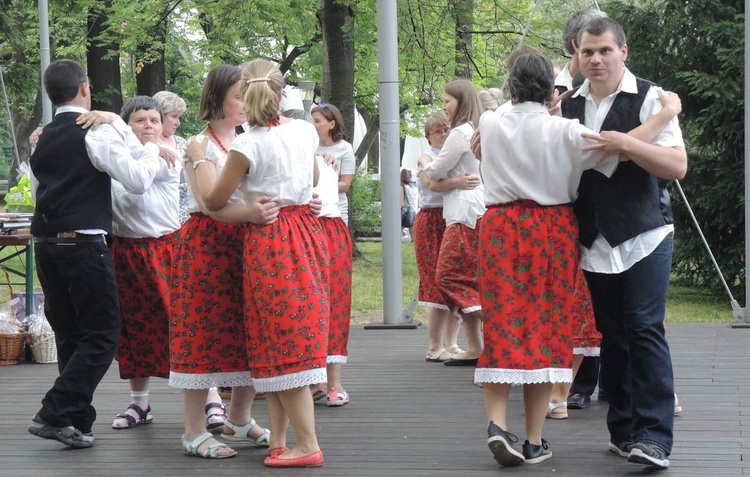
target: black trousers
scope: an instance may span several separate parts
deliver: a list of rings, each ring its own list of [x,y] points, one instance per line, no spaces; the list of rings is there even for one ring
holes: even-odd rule
[[[570,394],[584,394],[590,397],[593,393],[597,385],[599,379],[600,365],[600,358],[595,356],[588,356],[583,358],[581,365],[574,379],[570,392]]]
[[[55,334],[58,353],[59,376],[42,401],[42,408],[38,413],[41,418],[55,426],[73,426],[85,433],[90,432],[97,413],[91,404],[94,392],[113,361],[120,334],[120,314],[119,301],[109,249],[104,242],[67,244],[35,243],[37,271],[45,297],[45,314]]]

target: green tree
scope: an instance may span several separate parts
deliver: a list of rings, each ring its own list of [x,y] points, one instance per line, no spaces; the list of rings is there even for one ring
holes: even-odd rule
[[[622,23],[628,35],[629,56],[628,65],[635,74],[652,80],[679,94],[682,100],[683,112],[680,119],[689,154],[688,174],[681,184],[705,235],[736,297],[744,298],[744,239],[744,122],[743,113],[744,55],[744,2],[737,0],[666,0],[644,6],[636,6],[620,3],[613,5],[609,14]],[[720,287],[718,277],[687,212],[686,204],[672,191],[677,233],[675,237],[674,269],[679,279],[692,285]]]

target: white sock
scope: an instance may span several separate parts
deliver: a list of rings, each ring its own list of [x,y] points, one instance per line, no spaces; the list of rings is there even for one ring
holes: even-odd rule
[[[147,389],[144,391],[131,391],[131,395],[132,403],[138,405],[141,409],[145,411],[148,406],[148,397],[149,393]]]

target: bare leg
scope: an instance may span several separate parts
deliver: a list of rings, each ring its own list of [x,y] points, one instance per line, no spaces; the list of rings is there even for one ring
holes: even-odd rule
[[[482,311],[477,311],[463,315],[463,328],[467,341],[467,350],[462,354],[455,357],[458,359],[465,359],[476,358],[481,355],[483,347],[482,328]]]
[[[492,421],[504,430],[508,430],[506,418],[508,398],[511,387],[509,383],[483,383],[483,389],[485,400],[486,412],[488,421]]]
[[[283,407],[280,399],[278,393],[267,392],[266,395],[267,409],[269,417],[270,427],[271,432],[270,447],[272,449],[286,446],[286,436],[289,420]],[[307,393],[309,394],[309,390],[306,386]]]
[[[341,377],[342,363],[328,363],[327,366],[327,375],[328,379],[327,382],[328,390],[335,389],[338,391],[342,391],[344,390],[341,383]]]
[[[206,432],[206,421],[204,409],[208,394],[208,390],[204,389],[183,389],[183,396],[185,427],[185,435],[186,439],[191,441],[200,435]],[[209,447],[218,443],[217,439],[211,438],[203,443],[198,449],[199,454],[203,452]],[[217,450],[219,455],[229,455],[235,452],[229,447]]]
[[[450,310],[443,310],[435,308],[430,308],[428,312],[428,316],[427,320],[428,324],[428,341],[429,351],[439,351],[443,346],[443,336],[447,328],[449,321],[455,322],[456,329],[459,326],[457,320],[450,318]]]
[[[279,457],[279,459],[284,459],[301,457],[320,450],[315,431],[315,420],[312,396],[307,386],[287,390],[277,393],[282,406],[287,416],[295,434],[297,443],[295,447],[288,452]],[[272,429],[272,440],[274,433]]]
[[[569,393],[572,386],[572,382],[568,383],[553,383],[552,392],[550,399],[550,403],[560,403],[566,401]],[[584,356],[582,355],[573,355],[572,367],[573,379],[574,379],[583,360]]]
[[[459,324],[458,320],[453,319],[451,315],[449,310],[442,310],[445,315],[446,328],[445,341],[446,347],[450,347],[457,344],[458,335],[460,330],[461,325]]]
[[[526,428],[526,437],[532,445],[541,445],[542,434],[542,430],[544,422],[552,388],[552,383],[541,383],[539,384],[525,384],[523,387]]]

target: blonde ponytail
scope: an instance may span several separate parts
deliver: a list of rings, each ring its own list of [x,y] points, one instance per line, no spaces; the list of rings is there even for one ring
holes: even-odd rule
[[[256,59],[242,65],[241,89],[246,110],[248,123],[252,126],[266,126],[280,115],[280,101],[284,84],[283,76],[275,63],[261,59]]]

